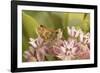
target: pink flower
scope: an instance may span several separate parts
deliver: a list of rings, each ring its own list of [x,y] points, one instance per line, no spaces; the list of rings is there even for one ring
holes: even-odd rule
[[[30,38],[29,40],[31,41],[29,41],[30,47],[29,45],[29,50],[25,51],[24,54],[24,58],[28,61],[44,61],[45,60],[46,50],[46,46],[42,46],[43,42],[43,39],[40,37],[39,37],[35,39]]]
[[[33,48],[37,48],[38,46],[42,45],[43,41],[44,40],[40,37],[39,37],[35,39],[31,38],[28,39],[30,40],[29,43]]]
[[[85,34],[81,31],[80,34],[80,42],[84,43],[85,44],[90,44],[90,33],[89,32]]]
[[[64,55],[65,53],[65,49],[64,49],[61,47],[56,46],[52,46],[50,49],[50,50],[52,54],[57,56],[58,55]]]
[[[69,38],[66,42],[66,40],[63,40],[63,44],[59,46],[54,46],[51,48],[49,49],[53,50],[50,52],[55,55],[53,56],[55,56],[60,59],[63,60],[70,60],[74,58],[75,52],[77,48],[74,46],[76,42],[76,40],[74,39]]]
[[[72,28],[67,27],[68,33],[71,37],[78,37],[79,35],[79,30],[76,30],[74,26],[70,27]]]
[[[34,52],[35,53],[33,48],[31,47],[29,47],[29,50],[25,51],[23,56],[25,57],[23,58],[27,59],[25,60],[29,62],[36,61],[37,61],[36,57],[34,56]]]
[[[66,54],[65,52],[66,55],[64,59],[66,60],[70,60],[74,58],[75,51],[77,50],[77,47],[75,47],[76,42],[77,43],[75,39],[73,39],[69,38],[68,41],[64,41],[64,45],[63,45],[65,49],[66,47]]]
[[[26,60],[26,61],[30,62],[37,61],[44,61],[48,60],[48,54],[50,58],[50,56],[52,56],[57,59],[64,60],[69,60],[84,59],[89,59],[90,57],[90,34],[89,32],[85,34],[81,29],[78,30],[77,31],[73,25],[71,28],[67,27],[68,31],[69,37],[65,39],[63,39],[62,35],[63,35],[61,30],[59,29],[58,31],[59,33],[55,39],[56,40],[48,41],[44,41],[40,36],[37,38],[36,39],[30,38],[29,41],[30,46],[29,46],[28,50],[25,51],[23,55]]]
[[[37,61],[44,61],[45,59],[45,52],[44,48],[38,48],[40,49],[36,49],[35,54],[35,55],[37,59]]]
[[[87,45],[81,44],[83,43],[78,43],[78,46],[77,44],[78,48],[75,53],[77,53],[74,55],[80,59],[89,59],[90,57],[90,51]]]

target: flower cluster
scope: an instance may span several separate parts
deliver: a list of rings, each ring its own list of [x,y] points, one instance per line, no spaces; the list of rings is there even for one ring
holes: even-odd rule
[[[90,57],[90,33],[88,32],[89,33],[85,33],[80,29],[75,29],[75,28],[73,25],[70,29],[70,27],[67,27],[68,35],[69,35],[67,39],[61,39],[61,38],[54,41],[49,42],[45,42],[40,36],[35,39],[31,38],[29,38],[29,45],[30,43],[29,49],[25,51],[23,55],[26,60],[26,61],[30,62],[34,61],[49,61],[50,59],[48,60],[48,57],[52,57],[54,61],[55,60],[74,60],[89,59]]]

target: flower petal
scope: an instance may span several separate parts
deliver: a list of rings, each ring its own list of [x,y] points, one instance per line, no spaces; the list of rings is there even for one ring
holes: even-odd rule
[[[71,35],[71,29],[68,27],[67,26],[68,34]]]

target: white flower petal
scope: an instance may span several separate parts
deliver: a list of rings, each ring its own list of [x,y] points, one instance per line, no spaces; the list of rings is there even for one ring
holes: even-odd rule
[[[83,33],[81,33],[80,36],[80,41],[83,42]]]
[[[27,51],[25,51],[24,54],[24,56],[28,57],[27,58],[31,56],[31,54]]]
[[[77,47],[74,47],[72,48],[72,52],[74,55],[77,49]]]
[[[43,43],[43,39],[40,37],[39,36],[36,40],[38,46],[42,44]]]
[[[75,37],[78,37],[79,35],[79,31],[76,31]]]
[[[71,35],[71,29],[68,27],[67,26],[68,34]]]
[[[33,38],[29,38],[30,41],[34,42],[35,40]]]
[[[62,33],[61,29],[58,29],[57,39],[61,39],[62,37]]]
[[[66,43],[68,42],[64,40],[63,44],[63,48],[64,46],[66,48],[68,43]]]
[[[75,28],[76,27],[72,26],[71,31],[71,36],[74,37],[76,32]]]
[[[35,42],[29,42],[29,44],[31,44],[33,48],[37,48],[37,46]]]
[[[64,52],[66,52],[66,48],[61,46],[60,49],[61,47],[62,52],[66,53]]]

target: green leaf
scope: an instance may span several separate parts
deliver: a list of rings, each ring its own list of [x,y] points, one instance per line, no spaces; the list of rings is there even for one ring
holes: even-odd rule
[[[22,15],[22,25],[24,34],[26,34],[29,39],[31,37],[36,38],[37,36],[36,32],[36,28],[37,28],[39,24],[38,23],[35,19],[23,12]]]
[[[48,55],[50,54],[46,55],[46,59],[49,61],[51,61],[55,60],[55,57],[52,55]]]
[[[24,51],[28,49],[29,45],[28,43],[29,41],[30,36],[32,38],[36,38],[37,36],[36,31],[36,27],[37,29],[38,24],[35,19],[28,15],[23,12],[22,15],[22,54],[24,54]],[[24,57],[22,58],[23,62],[25,62],[25,58]]]
[[[75,26],[77,24],[81,24],[81,22],[82,22],[84,17],[84,13],[69,13],[68,18],[68,25],[71,26]]]
[[[84,16],[84,20],[82,21],[81,28],[85,33],[90,32],[90,14],[85,14]]]
[[[56,29],[61,28],[62,30],[63,26],[62,21],[62,16],[59,16],[63,13],[59,12],[49,12],[48,14],[53,24],[51,25],[54,25],[55,30]]]
[[[62,18],[63,16],[62,20],[63,28],[63,33],[64,39],[67,39],[68,37],[68,33],[67,29],[68,23],[68,19],[69,13],[63,13],[63,14]]]
[[[29,45],[28,42],[29,42],[28,38],[26,38],[23,34],[22,39],[22,49],[23,47],[22,52],[22,61],[25,62],[25,59],[23,55],[25,50],[28,50]]]

